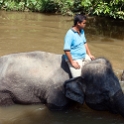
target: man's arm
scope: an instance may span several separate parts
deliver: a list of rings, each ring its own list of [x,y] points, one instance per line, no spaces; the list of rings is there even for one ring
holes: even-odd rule
[[[79,69],[80,67],[80,65],[78,64],[79,63],[73,60],[71,55],[70,50],[64,50],[65,53],[68,58],[68,59],[70,63],[74,68]]]
[[[91,53],[87,43],[85,43],[85,45],[86,51],[89,56],[91,59],[91,60],[96,58],[91,54]]]

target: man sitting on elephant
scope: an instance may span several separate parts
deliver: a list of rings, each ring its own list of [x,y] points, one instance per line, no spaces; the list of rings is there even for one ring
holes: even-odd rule
[[[70,69],[72,76],[72,77],[76,77],[81,75],[81,70],[85,62],[90,61],[95,58],[91,53],[87,43],[86,40],[84,30],[84,28],[86,24],[86,16],[79,14],[77,14],[74,19],[74,25],[71,29],[70,28],[66,34],[65,38],[64,47],[65,57],[67,60],[68,65]]]

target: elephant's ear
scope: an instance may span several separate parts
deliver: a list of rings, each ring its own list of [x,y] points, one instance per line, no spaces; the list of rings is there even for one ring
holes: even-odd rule
[[[68,98],[78,102],[82,104],[84,103],[84,95],[83,91],[81,87],[81,83],[83,79],[81,78],[83,77],[76,77],[78,78],[73,78],[65,82],[64,89],[65,87],[65,96],[68,97]]]

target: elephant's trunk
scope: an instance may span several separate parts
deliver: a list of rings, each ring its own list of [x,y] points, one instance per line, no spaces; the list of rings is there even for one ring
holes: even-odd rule
[[[114,100],[116,109],[120,115],[121,114],[124,118],[124,95],[122,91],[123,90],[119,90],[114,96]]]

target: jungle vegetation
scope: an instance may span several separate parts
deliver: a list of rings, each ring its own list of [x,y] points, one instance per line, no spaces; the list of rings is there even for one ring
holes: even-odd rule
[[[64,15],[72,15],[76,13],[84,13],[88,15],[93,15],[102,16],[111,17],[117,19],[123,19],[124,21],[124,0],[0,0],[0,9],[16,11],[31,11],[35,12],[50,13],[56,13]]]

